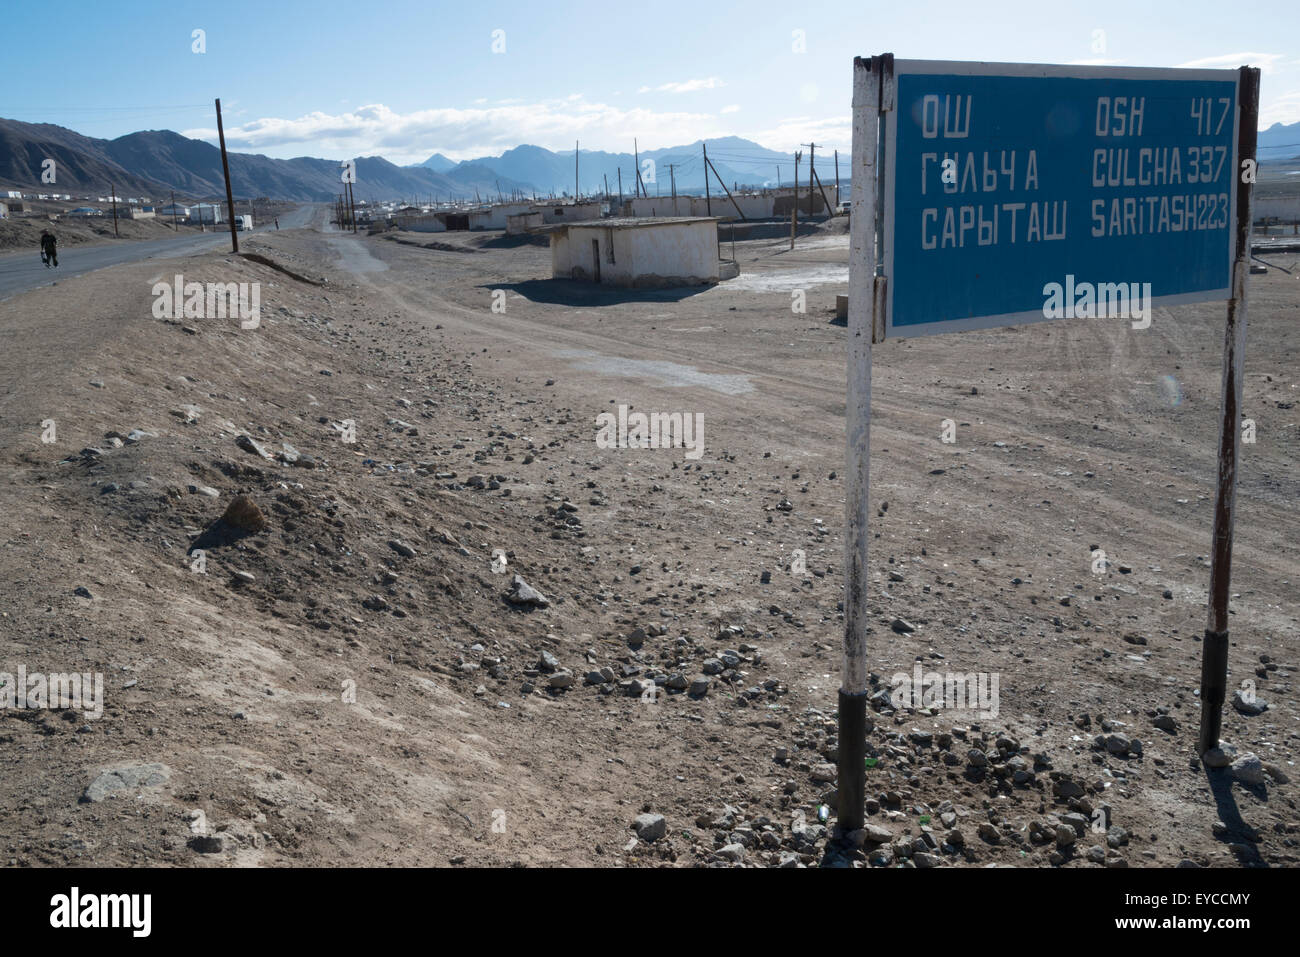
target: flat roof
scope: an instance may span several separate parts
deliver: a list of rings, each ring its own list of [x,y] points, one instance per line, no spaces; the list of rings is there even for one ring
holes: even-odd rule
[[[558,223],[540,227],[533,227],[530,231],[536,233],[558,232],[572,228],[598,228],[621,229],[683,224],[687,223],[718,222],[722,217],[613,217],[609,218],[582,220],[564,223]]]

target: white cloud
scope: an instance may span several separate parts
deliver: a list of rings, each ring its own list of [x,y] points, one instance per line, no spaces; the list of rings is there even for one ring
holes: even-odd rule
[[[1300,122],[1300,92],[1291,92],[1269,100],[1261,105],[1260,112],[1259,129],[1265,129],[1276,123],[1289,124]]]
[[[798,144],[817,142],[819,158],[824,150],[829,157],[836,148],[843,154],[848,154],[852,138],[851,117],[847,115],[827,118],[795,117],[783,119],[774,127],[762,130],[739,134],[773,150],[793,152],[798,149],[804,149],[806,164],[808,151]]]
[[[735,104],[731,104],[722,108],[719,113],[726,114],[734,113],[740,111],[741,107]]]
[[[714,89],[725,85],[721,79],[716,77],[710,77],[701,79],[693,79],[685,81],[664,83],[656,87],[643,86],[638,89],[638,93],[655,92],[682,93],[693,92],[706,89]]]
[[[581,139],[584,148],[622,151],[630,147],[630,130],[636,130],[641,142],[671,145],[736,133],[709,114],[686,112],[661,112],[643,108],[627,109],[577,98],[524,103],[424,110],[401,114],[381,104],[365,105],[345,113],[331,114],[318,111],[292,119],[268,117],[225,128],[227,144],[233,149],[284,158],[306,155],[330,158],[379,155],[397,164],[420,162],[436,151],[458,161],[498,153],[526,142],[555,150],[570,150],[574,139]],[[186,129],[183,135],[216,142],[215,128]]]
[[[1276,54],[1252,52],[1241,52],[1203,58],[1178,64],[1178,68],[1233,68],[1245,65],[1259,67],[1262,74],[1271,74],[1278,61],[1284,58],[1284,54]]]

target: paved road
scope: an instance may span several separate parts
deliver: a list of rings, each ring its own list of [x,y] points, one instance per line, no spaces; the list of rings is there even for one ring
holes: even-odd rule
[[[0,255],[0,301],[29,290],[55,281],[106,267],[153,258],[160,259],[186,255],[213,248],[228,247],[231,240],[227,226],[220,231],[197,236],[79,247],[68,247],[59,249],[59,266],[55,269],[42,266],[37,250]],[[311,221],[314,210],[312,206],[302,206],[280,217],[281,229],[306,227]],[[263,225],[254,229],[253,233],[274,230],[274,225]]]

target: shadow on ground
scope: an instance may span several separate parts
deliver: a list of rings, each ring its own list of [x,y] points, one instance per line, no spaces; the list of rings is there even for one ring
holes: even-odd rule
[[[636,302],[676,302],[708,290],[713,286],[704,285],[658,288],[626,288],[560,279],[534,279],[516,283],[498,284],[486,284],[481,287],[488,290],[503,289],[512,291],[533,302],[573,306],[602,306]]]

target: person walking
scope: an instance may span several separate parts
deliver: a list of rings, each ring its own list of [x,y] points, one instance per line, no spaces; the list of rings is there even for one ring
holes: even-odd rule
[[[54,235],[47,230],[43,230],[40,241],[41,247],[41,257],[47,268],[58,267],[57,254],[57,241]]]

